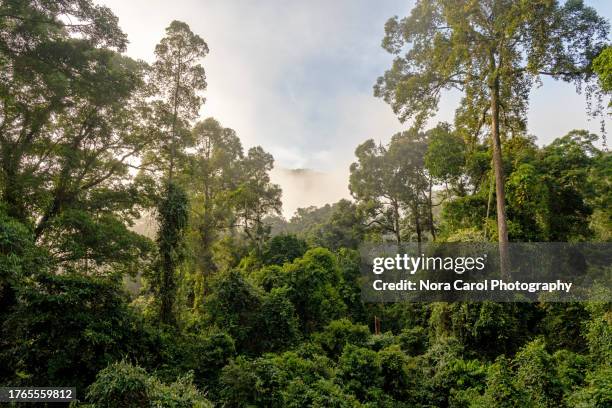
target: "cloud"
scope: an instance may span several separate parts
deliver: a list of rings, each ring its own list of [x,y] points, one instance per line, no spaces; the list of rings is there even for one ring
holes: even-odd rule
[[[350,198],[348,187],[348,169],[339,169],[335,171],[323,172],[306,169],[297,169],[275,168],[271,174],[272,181],[282,186],[283,190],[283,214],[285,218],[289,219],[295,212],[297,208],[302,208],[310,206],[321,206],[327,203],[332,203],[344,198]]]
[[[163,35],[164,29],[173,18],[185,21],[206,40],[211,50],[204,62],[208,80],[207,101],[201,112],[202,117],[214,116],[226,126],[234,128],[247,146],[260,144],[269,151],[278,152],[277,162],[284,167],[333,167],[333,155],[352,151],[362,135],[347,136],[339,134],[332,129],[351,128],[350,123],[338,124],[339,119],[349,122],[370,116],[368,106],[379,111],[381,102],[371,96],[373,82],[390,60],[379,45],[385,20],[402,4],[402,10],[407,2],[398,0],[382,2],[373,8],[371,2],[346,0],[338,1],[229,1],[225,0],[203,1],[133,1],[103,0],[119,16],[121,25],[130,39],[128,54],[151,61],[155,45]],[[363,102],[359,118],[352,118],[345,114],[345,101],[350,101],[353,97]],[[397,121],[388,108],[381,124],[383,128]]]
[[[372,84],[390,65],[392,57],[380,48],[384,23],[391,16],[408,14],[414,2],[403,0],[333,0],[288,1],[272,0],[194,0],[169,2],[165,0],[103,0],[118,16],[122,27],[130,40],[128,55],[152,61],[154,45],[162,38],[166,26],[174,19],[185,21],[208,42],[210,53],[203,62],[208,80],[207,101],[200,112],[202,117],[214,116],[225,126],[235,129],[246,148],[258,144],[274,155],[278,169],[310,168],[322,171],[320,177],[330,177],[329,183],[316,183],[323,189],[321,194],[310,195],[335,201],[346,193],[348,170],[356,146],[369,138],[385,143],[396,132],[404,128],[383,101],[372,96]],[[584,98],[575,95],[572,87],[546,81],[544,88],[534,91],[529,118],[529,130],[541,139],[548,142],[574,128],[600,129],[597,121],[588,122],[584,110]],[[452,94],[442,99],[438,116],[429,124],[442,120],[451,121],[459,100],[458,95]],[[302,183],[293,178],[283,176],[284,202],[293,204],[298,198],[311,201],[289,183]],[[345,178],[334,195],[326,186],[334,184],[341,173]],[[605,2],[595,2],[596,8],[611,11]]]

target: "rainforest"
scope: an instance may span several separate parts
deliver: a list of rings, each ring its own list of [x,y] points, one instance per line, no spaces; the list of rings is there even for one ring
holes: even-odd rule
[[[71,407],[109,408],[148,407],[594,407],[612,407],[612,299],[574,302],[365,302],[361,295],[361,245],[491,242],[499,252],[501,277],[512,262],[508,246],[514,242],[612,242],[612,156],[608,149],[612,59],[606,2],[485,0],[481,1],[405,0],[401,17],[388,14],[373,40],[388,60],[382,70],[368,74],[367,101],[381,104],[401,131],[386,133],[375,115],[347,115],[351,123],[367,120],[371,127],[345,138],[328,136],[325,115],[306,115],[323,137],[285,142],[299,150],[336,142],[350,158],[344,170],[347,196],[321,205],[302,205],[292,215],[282,212],[288,189],[274,180],[277,157],[293,150],[272,148],[272,135],[254,139],[238,129],[250,122],[238,113],[218,119],[206,112],[216,101],[213,87],[244,79],[228,60],[238,51],[218,46],[227,35],[242,41],[269,31],[277,41],[294,39],[299,30],[279,29],[300,23],[299,16],[251,31],[238,23],[208,37],[206,29],[196,29],[198,15],[230,16],[205,3],[151,2],[141,11],[142,21],[128,21],[96,0],[0,0],[0,387],[75,387]],[[596,126],[533,131],[528,121],[532,91],[560,85],[581,97],[570,109],[588,115]],[[307,111],[306,98],[334,99],[332,82],[354,81],[354,76],[342,74],[316,85],[330,93],[321,98],[310,81],[287,107]],[[273,55],[264,53],[277,42],[248,48],[269,58],[268,70],[311,44],[305,40]],[[312,20],[307,40],[315,39],[318,23],[340,26],[351,19],[326,19],[345,2],[325,2],[325,13]],[[136,24],[135,42],[148,40],[151,59],[133,56],[123,24]],[[245,94],[227,109],[262,109]],[[188,5],[199,8],[188,23],[173,16]],[[155,11],[165,19],[163,33],[147,26]],[[587,272],[596,279],[611,278],[612,265]],[[284,121],[281,114],[259,118],[271,128]],[[271,1],[256,4],[274,14],[285,5]],[[437,112],[452,102],[449,120],[437,120]],[[298,67],[314,78],[322,64]],[[214,59],[226,69],[210,74],[207,64]],[[348,46],[338,51],[345,59],[362,48]],[[328,34],[329,48],[316,55],[329,57],[336,38]],[[571,102],[552,98],[548,107],[553,110]],[[282,86],[293,87],[292,76],[282,76]],[[324,174],[312,188],[325,188]],[[316,155],[304,149],[300,156],[308,160]],[[256,6],[227,1],[237,8]],[[6,406],[36,405],[14,401]],[[448,91],[456,99],[440,99]],[[339,62],[334,70],[350,69]]]

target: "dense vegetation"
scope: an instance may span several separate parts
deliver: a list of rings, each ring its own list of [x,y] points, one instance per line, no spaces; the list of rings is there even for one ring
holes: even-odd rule
[[[289,222],[281,218],[281,189],[269,180],[274,158],[258,146],[245,151],[237,134],[214,119],[198,119],[206,83],[202,60],[208,52],[208,44],[184,23],[172,21],[155,49],[155,62],[136,61],[123,54],[127,39],[110,10],[85,0],[37,1],[7,0],[0,3],[0,384],[15,386],[76,386],[80,404],[98,407],[247,407],[608,407],[612,405],[612,309],[608,303],[420,303],[364,304],[360,297],[358,245],[363,242],[439,241],[546,241],[612,241],[612,156],[597,143],[600,136],[576,129],[542,147],[525,130],[529,88],[544,74],[583,85],[596,103],[612,90],[612,53],[605,43],[609,25],[581,1],[467,2],[463,8],[446,1],[419,1],[410,18],[388,20],[383,47],[396,54],[408,43],[414,46],[378,81],[374,92],[388,101],[402,120],[415,117],[415,126],[393,136],[386,146],[368,140],[358,146],[349,172],[352,198],[318,208],[300,208]],[[441,123],[427,131],[421,126],[437,105],[440,90],[458,86],[465,94],[453,124]],[[133,225],[143,219],[154,218],[154,234],[146,237]],[[374,333],[374,317],[381,321],[382,332]]]

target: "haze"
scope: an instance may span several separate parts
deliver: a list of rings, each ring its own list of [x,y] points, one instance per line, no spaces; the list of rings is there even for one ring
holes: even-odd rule
[[[271,1],[224,0],[188,1],[105,0],[100,2],[110,7],[117,16],[130,41],[127,55],[152,62],[154,46],[162,37],[166,26],[173,20],[182,20],[207,41],[211,51],[203,62],[207,74],[208,88],[205,94],[207,100],[201,111],[201,118],[213,116],[225,126],[235,129],[246,147],[261,145],[277,159],[273,179],[283,187],[284,216],[290,217],[297,207],[326,204],[348,196],[348,167],[352,161],[355,147],[369,137],[385,143],[393,133],[410,126],[400,124],[386,104],[372,95],[372,85],[390,64],[392,57],[380,47],[385,20],[394,15],[408,15],[412,1],[400,0]],[[575,128],[585,128],[599,134],[600,123],[586,116],[584,96],[576,94],[572,85],[549,80],[532,94],[528,125],[530,133],[536,135],[539,143],[547,143]],[[440,120],[451,121],[458,99],[454,94],[442,99],[440,111],[432,124]],[[601,0],[585,2],[609,19],[612,15],[612,3]],[[612,120],[605,124],[610,129]]]

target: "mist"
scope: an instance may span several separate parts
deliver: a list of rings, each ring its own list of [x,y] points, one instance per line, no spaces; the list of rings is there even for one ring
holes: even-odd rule
[[[348,186],[348,177],[349,173],[348,169],[325,172],[308,169],[292,169],[279,167],[272,170],[271,174],[271,178],[273,182],[280,185],[282,189],[283,215],[286,219],[290,219],[296,209],[311,206],[315,206],[319,207],[329,203],[333,203],[338,201],[343,198],[350,198]]]

